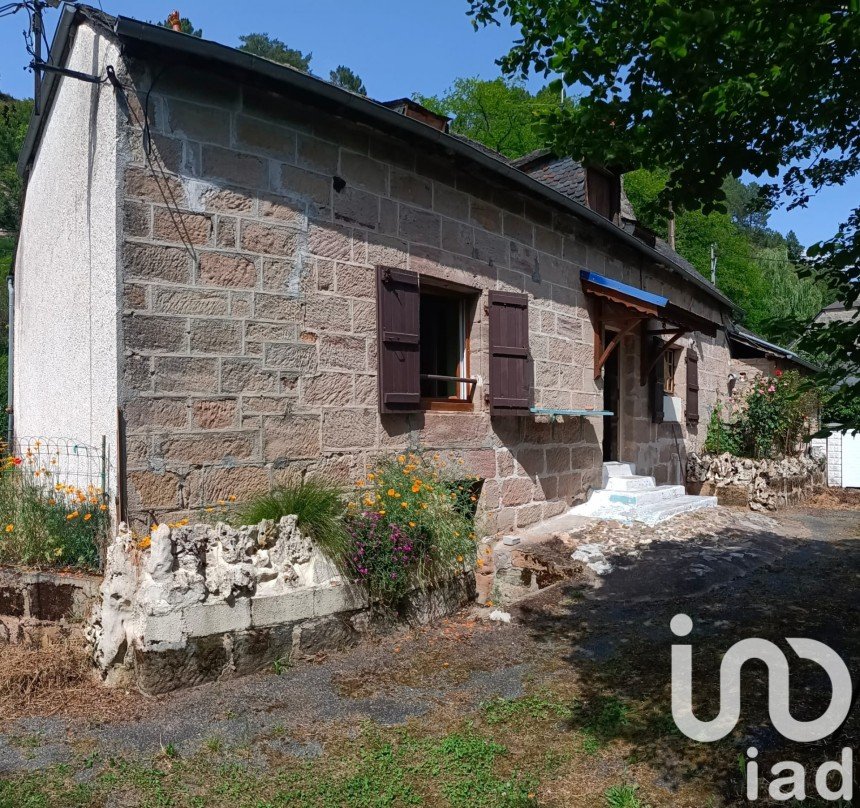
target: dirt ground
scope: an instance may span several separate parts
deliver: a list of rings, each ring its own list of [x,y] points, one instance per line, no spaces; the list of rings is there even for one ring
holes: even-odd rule
[[[670,709],[670,618],[681,611],[692,616],[697,716],[714,716],[719,702],[717,671],[722,654],[737,640],[755,635],[777,642],[792,662],[792,715],[807,719],[820,715],[829,700],[829,683],[821,668],[794,659],[785,637],[814,637],[840,653],[857,683],[860,666],[857,597],[860,574],[860,499],[831,498],[757,522],[741,510],[677,517],[684,541],[665,541],[665,528],[616,527],[649,539],[632,554],[608,550],[612,573],[558,583],[511,607],[511,624],[488,621],[490,609],[473,608],[437,625],[378,638],[349,652],[302,662],[287,670],[216,683],[158,698],[112,693],[88,683],[27,704],[7,702],[0,720],[0,806],[202,806],[349,805],[544,806],[630,808],[669,806],[696,808],[743,805],[743,750],[755,745],[764,781],[773,762],[789,759],[813,765],[836,759],[843,746],[858,749],[859,719],[855,709],[838,732],[818,744],[796,745],[774,733],[766,712],[766,667],[754,663],[747,666],[741,719],[733,734],[714,745],[691,742],[675,728]]]

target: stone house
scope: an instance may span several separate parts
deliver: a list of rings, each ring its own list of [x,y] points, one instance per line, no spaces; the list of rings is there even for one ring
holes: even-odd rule
[[[635,222],[613,173],[540,154],[513,162],[447,131],[447,122],[407,100],[381,104],[292,69],[207,41],[80,6],[63,11],[42,92],[21,159],[27,194],[14,272],[14,427],[17,435],[64,435],[90,444],[107,435],[119,517],[142,527],[234,495],[241,498],[299,475],[322,474],[348,483],[364,475],[376,456],[414,446],[458,453],[465,471],[483,478],[479,506],[488,532],[520,527],[562,512],[600,483],[603,460],[629,460],[661,482],[682,483],[686,452],[703,443],[710,409],[726,385],[730,360],[726,331],[733,304],[663,242]]]

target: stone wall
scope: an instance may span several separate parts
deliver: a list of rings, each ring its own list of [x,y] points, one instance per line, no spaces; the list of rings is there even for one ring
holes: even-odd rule
[[[765,459],[759,460],[735,457],[727,453],[720,455],[698,455],[694,453],[688,457],[687,466],[688,491],[695,494],[716,495],[721,505],[748,505],[753,511],[773,510],[800,502],[826,484],[826,464],[823,457],[804,455],[773,460]]]
[[[143,693],[159,693],[230,676],[270,669],[278,661],[286,665],[302,656],[349,647],[373,626],[393,615],[372,608],[364,588],[344,581],[327,556],[296,528],[296,516],[288,516],[275,523],[270,520],[237,530],[219,522],[216,526],[201,524],[171,528],[164,524],[152,532],[150,548],[143,550],[124,526],[109,549],[99,605],[92,613],[88,634],[96,664],[109,684],[133,682]],[[453,612],[474,596],[474,575],[465,571],[425,590],[413,590],[398,607],[399,617],[418,625]]]
[[[486,302],[488,289],[528,292],[536,407],[601,409],[602,383],[593,379],[593,329],[578,277],[582,266],[664,295],[697,313],[719,319],[710,297],[567,215],[490,182],[446,158],[260,88],[236,85],[185,68],[161,74],[148,102],[153,154],[143,154],[139,109],[133,111],[125,136],[121,406],[127,427],[128,505],[136,527],[188,515],[196,508],[232,494],[241,498],[279,482],[315,472],[349,483],[365,475],[377,454],[417,447],[460,450],[466,471],[485,477],[479,508],[488,532],[526,525],[561,512],[600,481],[602,422],[598,417],[551,424],[532,419],[491,419],[484,399],[488,374]],[[472,289],[477,296],[470,325],[471,375],[479,379],[471,411],[379,416],[377,404],[375,266],[405,267],[426,277]],[[680,439],[697,443],[699,434],[639,424],[636,439],[655,444],[645,459],[669,470]],[[709,381],[725,374],[708,368],[711,355],[728,356],[723,343],[713,350],[706,345],[702,370],[703,422]],[[145,65],[135,64],[129,78],[144,94],[154,79]],[[644,413],[646,388],[634,385],[626,398]]]
[[[7,643],[38,643],[47,635],[81,630],[92,606],[98,598],[100,577],[88,574],[29,570],[12,567],[0,567],[0,645]]]

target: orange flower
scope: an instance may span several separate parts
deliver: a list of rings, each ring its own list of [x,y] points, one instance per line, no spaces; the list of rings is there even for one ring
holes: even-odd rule
[[[228,500],[231,502],[235,502],[237,498],[236,497],[236,496],[231,494],[231,495],[228,496]]]
[[[90,521],[92,517],[92,514],[88,513],[84,515],[83,520],[86,521]]]
[[[108,510],[108,506],[104,504],[101,504],[99,509],[103,512]]]
[[[382,510],[378,511],[378,513],[380,516],[384,516],[386,513],[386,511],[385,510]]]
[[[463,561],[463,557],[462,555],[458,555],[457,557],[457,561],[458,563],[462,563]]]
[[[148,549],[151,545],[151,538],[147,536],[141,540],[138,544],[139,549],[144,550]]]
[[[416,525],[416,523],[412,521],[411,521],[408,523],[410,528],[414,528]]]
[[[66,519],[68,520],[72,520],[78,517],[80,513],[76,510],[71,513],[67,515]]]
[[[420,483],[414,483],[411,489],[413,493],[416,493],[420,491]]]
[[[401,508],[406,509],[409,507],[408,503],[406,502],[402,502],[401,504]]]
[[[14,524],[9,523],[11,524],[7,524],[5,528],[5,532],[10,533],[14,531]]]
[[[405,463],[406,459],[406,457],[402,454],[397,457],[399,463]]]
[[[391,488],[389,488],[386,494],[390,497],[395,497],[396,493],[395,489]]]

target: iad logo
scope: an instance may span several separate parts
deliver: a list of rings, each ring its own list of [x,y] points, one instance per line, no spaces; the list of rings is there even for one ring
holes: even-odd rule
[[[840,728],[851,709],[852,684],[849,672],[842,659],[828,645],[806,638],[786,638],[787,642],[798,657],[813,661],[825,670],[831,682],[831,697],[827,709],[817,718],[806,722],[793,719],[789,707],[789,663],[784,653],[772,642],[757,638],[750,638],[737,642],[725,653],[720,668],[720,707],[718,715],[710,721],[701,721],[694,716],[692,706],[692,647],[688,645],[672,645],[672,714],[677,727],[691,739],[702,742],[714,742],[728,735],[735,727],[740,717],[742,665],[752,659],[763,661],[768,668],[769,714],[774,727],[780,734],[792,741],[810,743],[823,739]],[[816,773],[815,782],[819,794],[824,800],[852,799],[853,768],[852,749],[844,748],[841,762],[825,762]],[[800,763],[785,761],[772,766],[772,775],[788,774],[770,782],[769,795],[776,800],[805,799],[805,772]],[[678,637],[687,637],[693,629],[693,622],[687,614],[678,614],[670,622],[671,632]],[[753,800],[758,798],[758,764],[750,761],[747,765],[747,798]],[[838,792],[828,788],[827,777],[831,772],[839,773],[843,779]],[[747,755],[753,760],[759,752],[751,747]]]

